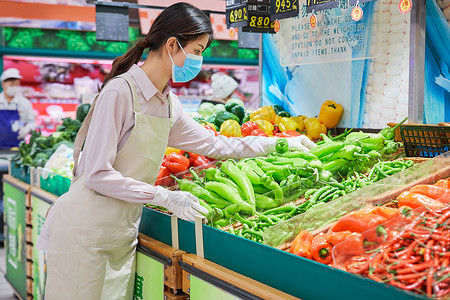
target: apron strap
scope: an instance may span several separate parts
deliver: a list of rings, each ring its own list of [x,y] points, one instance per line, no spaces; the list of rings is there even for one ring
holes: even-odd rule
[[[76,172],[78,165],[79,157],[86,138],[91,121],[94,110],[99,93],[95,98],[90,109],[88,114],[85,118],[83,123],[78,132],[74,142],[73,153],[74,162],[72,174],[73,172],[73,178],[74,178],[73,182],[75,182]],[[136,112],[140,112],[140,106],[136,91],[135,86],[131,79],[130,75],[126,73],[116,76],[120,77],[126,80],[131,90],[134,104],[134,108]]]

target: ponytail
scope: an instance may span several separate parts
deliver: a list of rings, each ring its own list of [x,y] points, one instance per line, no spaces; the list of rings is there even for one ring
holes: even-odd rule
[[[208,47],[212,41],[213,31],[210,19],[204,12],[194,6],[181,2],[171,5],[160,13],[153,23],[147,35],[138,41],[136,45],[129,50],[123,55],[117,58],[113,62],[111,72],[105,78],[101,88],[103,88],[109,80],[117,76],[126,72],[131,68],[133,64],[137,64],[141,59],[145,49],[149,49],[149,51],[159,51],[170,37],[175,37],[180,42],[183,48],[188,43],[195,40],[205,34],[209,34]]]
[[[138,43],[129,50],[123,55],[115,59],[112,64],[112,68],[109,74],[105,78],[102,87],[103,88],[108,81],[116,76],[117,76],[126,72],[130,69],[132,65],[138,63],[142,57],[144,50],[150,46],[150,44],[146,37],[138,41]]]

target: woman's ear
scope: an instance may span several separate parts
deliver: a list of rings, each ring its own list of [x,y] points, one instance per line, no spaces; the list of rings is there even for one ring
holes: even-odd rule
[[[166,48],[169,53],[174,54],[177,50],[178,46],[177,43],[177,39],[174,37],[170,37],[166,42],[165,46]]]

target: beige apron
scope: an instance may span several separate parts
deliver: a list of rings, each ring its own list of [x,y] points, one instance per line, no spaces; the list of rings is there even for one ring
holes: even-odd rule
[[[84,175],[79,175],[73,182],[68,192],[59,198],[54,204],[49,238],[46,293],[45,300],[78,299],[82,300],[113,299],[133,299],[135,271],[135,250],[137,243],[138,230],[143,204],[132,203],[104,196],[85,186]],[[125,176],[153,185],[156,180],[167,144],[172,120],[171,96],[169,93],[169,119],[142,115],[138,97],[130,75],[126,73],[119,76],[127,80],[132,92],[135,116],[135,124],[129,137],[124,146],[117,154],[113,167]],[[74,146],[75,172],[80,151],[85,139],[95,105],[95,100],[92,108],[77,136]]]

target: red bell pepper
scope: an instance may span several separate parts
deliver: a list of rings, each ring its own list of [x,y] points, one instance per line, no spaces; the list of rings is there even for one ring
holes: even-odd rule
[[[311,244],[313,239],[313,235],[307,230],[303,230],[297,235],[292,244],[290,250],[290,252],[296,255],[304,257],[310,259],[312,259],[311,248]]]
[[[200,169],[200,170],[207,169],[213,166],[206,157],[199,155],[193,163],[193,166]]]
[[[311,244],[311,250],[312,256],[316,261],[324,264],[328,264],[332,262],[332,247],[325,237],[324,233],[320,233],[314,237]]]
[[[242,136],[247,136],[251,135],[251,134],[254,130],[259,129],[259,127],[257,123],[250,121],[248,121],[243,124],[242,123],[241,130]]]
[[[165,164],[166,166],[169,170],[170,171],[175,174],[187,171],[189,167],[190,163],[189,159],[185,156],[180,154],[174,153],[172,153],[167,156],[166,155]]]
[[[330,228],[329,232],[334,232],[345,231],[356,232],[361,233],[387,221],[385,217],[378,215],[373,214],[367,210],[357,211],[351,212],[347,214],[340,219]]]
[[[170,177],[171,172],[165,167],[163,166],[161,166],[156,180],[155,185],[165,186],[169,186],[172,185],[173,181],[172,177]]]
[[[261,136],[268,137],[268,135],[261,129],[256,129],[251,132],[251,136]]]
[[[277,133],[275,136],[278,137],[286,138],[298,136],[302,135],[298,132],[294,130],[285,130],[287,131]]]
[[[189,159],[190,164],[191,166],[194,162],[200,155],[193,153],[185,151],[183,151],[179,154],[181,154]]]

